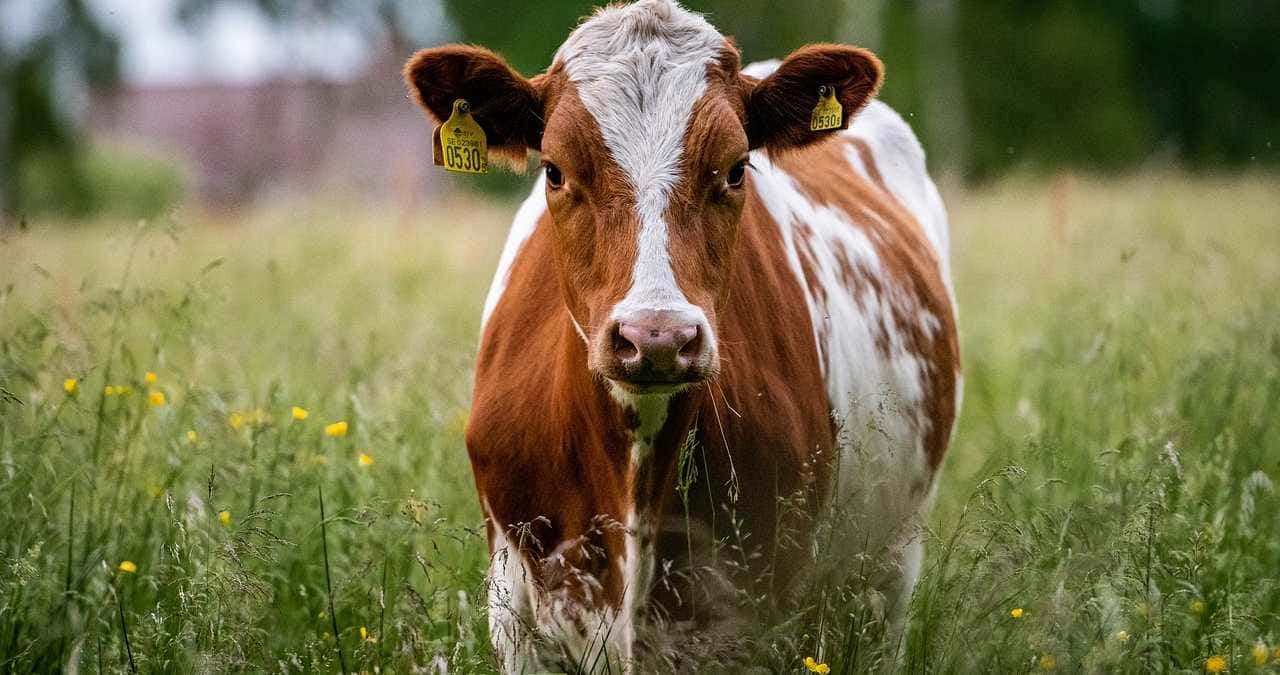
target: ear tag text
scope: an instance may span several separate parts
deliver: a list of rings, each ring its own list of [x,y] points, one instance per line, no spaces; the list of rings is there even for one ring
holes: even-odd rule
[[[485,174],[488,169],[487,146],[486,137],[482,129],[472,116],[470,104],[464,99],[454,100],[451,117],[435,130],[433,141],[433,161],[451,172],[471,174]]]
[[[810,127],[812,131],[821,131],[840,128],[843,122],[842,106],[836,97],[834,88],[823,84],[819,89],[819,100],[812,113]]]

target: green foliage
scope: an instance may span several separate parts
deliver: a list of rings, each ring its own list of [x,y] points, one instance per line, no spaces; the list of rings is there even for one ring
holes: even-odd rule
[[[106,144],[97,146],[69,160],[55,151],[28,156],[18,168],[16,181],[17,193],[22,194],[23,213],[70,217],[93,215],[131,219],[156,217],[175,207],[181,199],[183,192],[183,179],[175,165],[159,157],[124,146]],[[75,182],[66,181],[66,171],[71,171],[78,177]]]
[[[1047,168],[1078,168],[1113,170],[1140,162],[1154,145],[1149,118],[1134,82],[1132,56],[1123,27],[1111,20],[1104,8],[1077,3],[966,2],[959,27],[964,97],[972,125],[965,170],[974,177],[989,177],[1016,164]]]
[[[0,214],[32,215],[32,205],[20,183],[21,173],[35,163],[42,164],[57,181],[56,192],[63,207],[57,212],[83,214],[90,200],[83,170],[78,162],[84,149],[79,131],[68,114],[69,102],[62,99],[72,87],[98,89],[114,86],[118,73],[119,44],[115,37],[105,30],[83,0],[57,0],[42,3],[41,21],[21,43],[10,44],[0,36]]]

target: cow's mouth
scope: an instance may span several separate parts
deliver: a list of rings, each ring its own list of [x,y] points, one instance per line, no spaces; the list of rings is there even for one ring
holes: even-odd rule
[[[686,370],[679,377],[674,379],[657,374],[646,373],[608,372],[603,373],[604,377],[620,389],[632,395],[668,395],[678,393],[690,387],[707,381],[709,377],[703,369],[694,367]]]

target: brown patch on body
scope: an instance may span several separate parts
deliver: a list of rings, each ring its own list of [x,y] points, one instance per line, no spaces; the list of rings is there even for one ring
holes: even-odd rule
[[[840,247],[835,247],[841,277],[850,293],[856,297],[869,290],[888,302],[896,328],[907,349],[924,361],[924,420],[928,422],[924,441],[929,467],[935,471],[945,455],[956,413],[956,387],[960,368],[958,335],[951,300],[943,280],[940,261],[916,219],[885,186],[872,151],[863,139],[840,140],[777,158],[777,165],[795,180],[801,192],[814,202],[842,211],[854,226],[862,230],[875,248],[881,264],[882,277],[858,268]],[[871,181],[853,171],[843,153],[849,145],[858,151]],[[938,319],[937,329],[931,333],[904,298]],[[887,358],[891,350],[887,326],[880,326],[876,334],[878,350]]]

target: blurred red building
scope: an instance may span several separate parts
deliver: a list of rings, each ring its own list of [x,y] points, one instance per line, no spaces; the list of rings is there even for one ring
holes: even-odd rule
[[[210,208],[238,207],[262,198],[321,192],[377,199],[393,199],[409,208],[439,184],[432,182],[429,127],[418,108],[407,99],[400,73],[402,60],[390,57],[375,60],[360,76],[347,81],[279,79],[243,84],[202,84],[126,87],[93,100],[89,122],[94,137],[144,147],[176,159],[188,174],[193,197]]]

